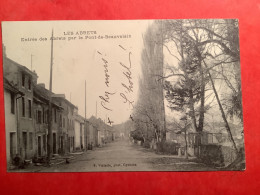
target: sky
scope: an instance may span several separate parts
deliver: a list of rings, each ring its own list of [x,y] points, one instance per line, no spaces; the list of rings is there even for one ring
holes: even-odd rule
[[[38,76],[38,83],[44,83],[46,88],[49,89],[51,49],[51,39],[52,29],[54,38],[53,45],[53,92],[57,94],[65,94],[66,98],[79,108],[79,115],[85,116],[85,80],[86,82],[86,110],[87,119],[93,115],[105,120],[107,116],[116,124],[123,122],[129,119],[132,109],[131,103],[137,102],[138,84],[138,80],[141,70],[141,53],[143,46],[143,41],[142,37],[151,21],[144,20],[120,21],[110,21],[41,21],[19,22],[2,22],[3,43],[6,48],[6,54],[8,58],[36,72]],[[105,35],[112,36],[118,36],[122,35],[129,38],[113,38],[105,39]],[[104,39],[99,39],[102,35]],[[57,40],[60,38],[66,40]]]
[[[54,38],[53,45],[53,92],[57,94],[65,94],[66,98],[78,107],[79,114],[84,117],[85,115],[85,81],[86,83],[86,115],[89,119],[92,115],[107,121],[108,116],[114,124],[118,124],[128,120],[138,96],[138,81],[141,76],[141,54],[143,47],[143,37],[148,26],[152,24],[154,20],[117,20],[93,21],[56,21],[2,22],[3,43],[6,48],[6,53],[7,57],[27,67],[31,70],[35,70],[38,76],[38,83],[44,83],[46,88],[49,89],[50,66],[51,52],[51,43],[52,29]],[[164,63],[174,67],[178,66],[178,61],[170,55],[168,51],[164,48]],[[179,118],[178,113],[174,112],[169,109],[167,100],[165,98],[165,110],[167,118]],[[221,118],[216,101],[212,109],[216,119],[220,120]],[[217,91],[226,91],[225,85],[221,82],[215,82]],[[128,38],[113,38],[105,39],[106,34],[108,36],[124,36]],[[171,51],[177,55],[177,52],[173,45],[169,45]],[[212,94],[205,103],[211,102],[214,97]],[[103,35],[104,39],[100,39]]]

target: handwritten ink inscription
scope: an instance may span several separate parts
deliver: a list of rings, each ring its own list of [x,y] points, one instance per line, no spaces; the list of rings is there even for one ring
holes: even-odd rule
[[[119,64],[122,68],[122,74],[124,75],[125,81],[120,81],[122,88],[120,94],[119,94],[124,103],[128,104],[129,106],[133,108],[134,101],[132,100],[131,99],[131,93],[132,95],[134,89],[134,85],[132,75],[132,52],[126,49],[121,45],[119,45],[121,51],[122,56],[128,56],[125,58],[125,62],[119,61]],[[116,94],[116,92],[111,92],[110,85],[110,74],[109,69],[110,63],[108,59],[104,53],[104,56],[101,52],[97,51],[100,57],[100,61],[102,64],[104,68],[104,73],[105,79],[104,81],[106,90],[104,91],[104,95],[100,95],[99,97],[101,100],[100,105],[105,109],[109,111],[114,111],[111,107],[110,103],[112,96]]]
[[[109,88],[110,87],[110,83],[109,78],[110,78],[109,71],[109,63],[107,59],[105,58],[101,52],[97,51],[98,54],[100,55],[102,63],[103,63],[105,76],[105,84],[106,88]],[[103,96],[99,96],[100,100],[101,98],[101,103],[100,103],[103,108],[107,110],[111,111],[113,110],[109,107],[110,99],[112,95],[116,94],[116,92],[112,92],[108,91],[110,89],[107,89],[104,93],[104,95]]]
[[[127,51],[123,46],[119,45],[119,46],[123,51],[125,53],[128,55],[128,63],[126,64],[119,62],[119,63],[123,68],[123,73],[125,77],[126,77],[128,82],[127,83],[123,83],[122,81],[121,85],[123,86],[124,90],[124,92],[121,92],[120,95],[123,99],[124,103],[128,103],[133,109],[133,105],[134,101],[131,101],[128,96],[131,93],[133,93],[133,87],[132,74],[131,70],[132,64],[131,58],[132,54],[131,51]]]

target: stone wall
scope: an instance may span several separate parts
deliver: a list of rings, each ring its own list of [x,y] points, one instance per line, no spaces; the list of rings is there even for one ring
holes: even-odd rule
[[[228,165],[236,159],[236,157],[235,150],[232,148],[231,147],[214,144],[209,144],[205,145],[201,145],[200,147],[200,151],[199,158],[203,163],[210,165],[221,166],[226,166]]]

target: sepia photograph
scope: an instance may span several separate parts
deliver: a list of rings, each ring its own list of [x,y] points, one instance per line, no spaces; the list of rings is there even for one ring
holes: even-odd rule
[[[2,23],[3,71],[7,172],[88,172],[143,171],[242,171],[246,169],[244,138],[240,63],[239,30],[239,21],[235,19],[173,19],[169,20],[93,20],[43,21],[8,21]]]

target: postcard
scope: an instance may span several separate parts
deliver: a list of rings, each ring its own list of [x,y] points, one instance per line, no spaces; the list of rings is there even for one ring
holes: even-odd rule
[[[229,170],[245,170],[245,160],[240,63],[239,30],[238,19],[174,19],[172,20],[135,20],[49,21],[22,21],[2,22],[3,70],[7,171],[12,172],[100,172],[123,171],[206,171]]]

